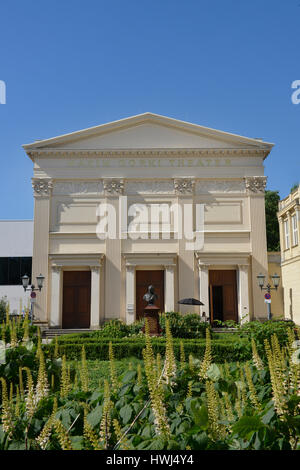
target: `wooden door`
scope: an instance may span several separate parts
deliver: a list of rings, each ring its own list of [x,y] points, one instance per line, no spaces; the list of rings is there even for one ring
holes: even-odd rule
[[[160,308],[160,311],[164,311],[164,270],[148,270],[146,271],[136,271],[136,319],[142,318],[144,310],[147,305],[147,302],[143,300],[143,297],[147,291],[149,285],[153,285],[158,298],[155,303],[156,306]]]
[[[62,327],[67,329],[78,328],[90,328],[90,315],[91,293],[91,271],[65,271],[63,274],[63,304]]]
[[[211,321],[217,320],[226,321],[231,320],[238,321],[237,297],[236,274],[236,270],[210,270],[209,273],[210,305],[210,311]]]

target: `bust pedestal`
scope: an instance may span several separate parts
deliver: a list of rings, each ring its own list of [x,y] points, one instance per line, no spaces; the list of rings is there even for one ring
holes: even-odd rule
[[[148,305],[144,310],[144,317],[148,322],[149,328],[149,332],[150,336],[156,336],[160,335],[161,331],[159,323],[159,317],[158,313],[160,309],[157,306],[153,305]],[[142,329],[142,332],[145,333],[145,324]]]

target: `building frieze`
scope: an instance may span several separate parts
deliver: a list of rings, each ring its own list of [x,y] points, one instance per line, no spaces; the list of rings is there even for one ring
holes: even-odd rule
[[[80,182],[71,181],[63,182],[55,182],[53,188],[53,195],[71,195],[82,194],[80,195],[87,194],[103,194],[104,190],[103,180],[92,182],[88,181]]]
[[[235,179],[228,179],[224,178],[212,179],[184,178],[157,179],[148,180],[136,179],[108,178],[98,179],[94,181],[55,181],[48,186],[47,184],[48,180],[41,178],[35,178],[35,187],[39,195],[48,195],[51,188],[53,196],[68,195],[68,196],[85,195],[95,196],[104,195],[137,195],[141,194],[150,195],[180,195],[189,194],[201,195],[217,193],[220,194],[226,194],[245,193],[247,188],[248,191],[259,192],[263,190],[265,182],[265,177],[251,177]]]
[[[175,194],[174,183],[173,179],[167,180],[160,180],[154,179],[156,180],[146,180],[142,181],[138,180],[130,181],[130,180],[125,182],[125,193],[129,195],[144,194],[157,194],[159,195],[168,194],[172,195]]]

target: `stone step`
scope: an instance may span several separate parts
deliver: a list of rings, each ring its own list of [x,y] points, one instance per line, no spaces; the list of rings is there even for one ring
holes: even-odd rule
[[[74,334],[90,332],[92,330],[88,329],[62,329],[54,328],[51,328],[43,330],[42,335],[43,338],[52,338],[56,336],[58,336],[70,334]]]

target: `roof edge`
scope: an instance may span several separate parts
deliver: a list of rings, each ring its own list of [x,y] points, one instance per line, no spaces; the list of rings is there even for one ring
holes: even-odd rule
[[[154,122],[164,124],[168,124],[186,131],[190,130],[196,133],[205,133],[210,136],[221,137],[225,139],[236,139],[243,143],[247,143],[255,146],[258,148],[272,149],[275,144],[272,143],[227,132],[172,118],[148,112],[147,112],[118,120],[87,128],[58,136],[47,139],[36,141],[22,146],[26,152],[35,149],[41,149],[47,145],[56,144],[63,141],[66,142],[83,137],[89,137],[100,132],[108,132],[119,129],[128,125],[132,125],[145,122]]]

